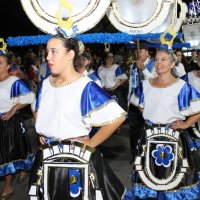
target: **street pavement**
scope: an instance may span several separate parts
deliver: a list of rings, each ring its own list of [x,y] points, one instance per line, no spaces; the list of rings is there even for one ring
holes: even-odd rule
[[[125,187],[130,188],[131,188],[131,179],[130,175],[132,170],[132,166],[129,163],[131,159],[130,146],[129,141],[128,128],[129,130],[128,124],[123,124],[116,134],[115,133],[102,144],[100,145],[100,149],[106,162],[108,163],[114,172],[124,185]],[[21,183],[22,184],[17,184],[16,179],[17,174],[13,180],[14,193],[10,198],[10,200],[27,200],[29,199],[28,194],[28,178]],[[34,121],[30,113],[26,114],[25,112],[24,116],[24,120],[28,131],[28,134],[30,139],[33,152],[35,152],[38,146],[38,142],[34,126]],[[2,178],[0,181],[0,191],[2,191],[4,182]]]

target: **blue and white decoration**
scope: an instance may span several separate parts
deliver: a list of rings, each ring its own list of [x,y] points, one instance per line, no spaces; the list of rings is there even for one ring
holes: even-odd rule
[[[155,33],[164,32],[168,27],[172,27],[177,33],[180,30],[182,23],[186,17],[186,14],[188,10],[187,5],[180,0],[145,0],[116,0],[112,1],[111,5],[108,9],[106,13],[110,21],[119,31],[124,32],[131,34],[136,34]],[[179,5],[180,11],[179,15],[177,12],[177,8]]]
[[[187,158],[182,158],[180,167],[177,163],[178,157],[181,153],[181,149],[178,143],[180,133],[179,132],[168,127],[162,126],[164,127],[155,127],[152,129],[150,128],[146,130],[146,136],[147,142],[140,155],[137,156],[135,160],[135,169],[138,173],[143,183],[148,187],[154,190],[160,191],[164,191],[169,190],[177,186],[181,181],[184,177],[184,175],[187,170],[188,166],[188,162]],[[153,170],[151,170],[155,167],[159,167],[170,168],[171,172],[169,177],[163,178],[161,179],[157,177]],[[152,157],[155,158],[155,162],[154,167],[150,167],[150,161]],[[159,139],[162,138],[162,140]],[[178,175],[177,173],[178,170]]]
[[[170,25],[177,33],[180,29],[183,21],[185,20],[187,11],[188,11],[187,5],[180,0],[147,0],[149,1],[141,0],[117,0],[113,1],[109,0],[83,0],[81,1],[76,0],[68,2],[72,5],[72,17],[73,25],[77,25],[78,34],[85,32],[92,28],[106,15],[112,24],[121,32],[132,34],[138,34],[157,33],[164,32]],[[59,9],[60,11],[60,17],[65,20],[69,15],[66,4],[67,1],[60,0],[56,0],[49,2],[49,0],[41,0],[33,1],[21,0],[22,6],[27,15],[35,26],[41,30],[46,33],[53,34],[55,33],[55,29],[58,25],[56,18],[56,14]],[[180,13],[177,13],[177,7],[179,6]]]
[[[69,169],[69,176],[70,192],[70,196],[74,198],[75,198],[79,196],[80,196],[82,190],[81,179],[81,174],[79,169]]]
[[[162,33],[156,33],[138,34],[118,33],[92,33],[90,34],[81,34],[76,36],[78,40],[82,41],[84,43],[103,43],[101,44],[108,43],[112,44],[117,43],[124,43],[128,44],[130,41],[143,40],[158,40],[160,37]],[[31,45],[46,44],[49,39],[50,39],[51,35],[38,35],[36,36],[26,36],[8,37],[6,40],[7,45],[11,47],[16,46],[26,46]],[[188,43],[174,43],[173,46],[175,48],[189,47],[191,45]],[[177,40],[182,38],[182,33],[178,32],[176,36]],[[156,48],[160,46],[160,44],[150,44],[149,48],[150,47],[154,47]]]
[[[157,166],[163,166],[167,168],[168,167],[171,165],[171,161],[174,160],[174,152],[173,154],[171,146],[168,145],[164,146],[163,144],[159,144],[156,146],[156,150],[153,150],[152,152],[152,156],[155,158],[155,162]]]
[[[189,3],[188,7],[189,11],[188,10],[189,16],[190,17],[198,17],[196,16],[200,15],[200,1],[198,0],[193,0],[193,1]]]
[[[59,10],[59,19],[64,22],[69,17],[69,12],[72,19],[73,27],[76,27],[72,34],[77,36],[77,39],[85,43],[123,43],[127,44],[137,40],[143,40],[158,41],[162,33],[167,30],[168,27],[172,27],[174,31],[178,33],[177,38],[182,40],[182,34],[178,32],[182,24],[186,17],[186,14],[188,10],[187,5],[180,0],[151,0],[147,1],[141,0],[126,0],[122,1],[118,0],[114,1],[108,0],[86,0],[79,1],[77,0],[73,1],[55,0],[50,2],[46,0],[30,1],[24,0],[20,0],[26,14],[33,24],[45,33],[50,34],[50,35],[8,37],[6,41],[9,46],[26,46],[31,45],[46,44],[51,35],[56,33],[59,26],[57,15]],[[106,14],[112,25],[122,33],[104,33],[82,34],[95,26]],[[173,48],[181,48],[183,47],[190,48],[190,44],[181,42],[174,44]],[[179,6],[181,12],[177,13],[177,8]],[[160,44],[152,44],[156,48]]]
[[[81,151],[83,144],[77,142],[71,143],[66,141],[61,143],[57,142],[53,142],[49,145],[45,146],[42,151],[43,155],[43,161],[42,166],[40,170],[38,170],[37,176],[37,184],[32,184],[28,193],[30,200],[39,199],[39,195],[38,191],[41,190],[44,196],[44,200],[49,200],[48,190],[49,192],[48,186],[49,172],[50,168],[55,167],[67,168],[69,171],[68,176],[70,180],[74,175],[75,184],[71,183],[70,186],[70,196],[74,198],[78,196],[83,189],[84,191],[82,198],[84,200],[88,200],[89,191],[88,186],[89,188],[89,180],[93,174],[89,172],[90,159],[92,154],[95,150],[90,147],[86,146],[85,152]],[[96,194],[95,199],[99,200],[103,200],[102,193],[97,188],[93,180],[92,184],[95,194]],[[58,161],[54,161],[58,158],[68,158],[74,160],[74,162],[66,162]],[[80,171],[84,174],[81,176]]]

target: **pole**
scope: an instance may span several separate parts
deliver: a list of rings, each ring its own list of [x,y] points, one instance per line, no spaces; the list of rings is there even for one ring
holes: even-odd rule
[[[139,57],[140,43],[139,40],[136,41],[137,53],[137,59],[138,61]],[[138,68],[138,82],[140,83],[141,78],[140,74],[140,70]]]

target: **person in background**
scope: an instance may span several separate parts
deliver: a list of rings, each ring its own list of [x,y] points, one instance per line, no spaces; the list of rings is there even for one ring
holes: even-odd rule
[[[21,62],[21,58],[20,56],[16,56],[15,64],[11,64],[11,65],[8,71],[10,75],[14,75],[16,76],[25,82],[29,81],[28,80],[28,77],[24,72],[22,69]]]
[[[182,59],[182,55],[183,55],[181,51],[179,50],[174,52],[176,53],[175,54],[177,58],[177,60],[176,64],[174,68],[174,72],[176,76],[177,77],[181,77],[185,75],[186,73],[184,65],[181,63]]]
[[[198,70],[196,70],[189,72],[183,76],[181,78],[190,84],[200,93],[200,69]]]
[[[91,169],[94,173],[94,179],[98,187],[98,189],[102,191],[103,199],[108,200],[112,199],[121,200],[125,191],[124,187],[107,164],[106,164],[98,150],[98,146],[109,137],[113,134],[116,129],[124,122],[126,113],[104,90],[88,77],[76,71],[75,68],[79,51],[79,46],[76,38],[65,38],[60,32],[50,38],[47,44],[47,61],[51,71],[51,75],[42,82],[41,88],[38,94],[38,98],[32,107],[35,117],[35,124],[36,130],[39,135],[39,140],[42,145],[49,144],[53,141],[68,141],[72,143],[75,141],[82,143],[84,147],[89,146],[96,149],[95,153],[92,154],[89,172]],[[61,168],[58,168],[56,174],[51,178],[52,182],[52,186],[49,195],[49,199],[70,199],[69,194],[70,188],[66,188],[67,185],[61,186],[64,182],[63,177],[58,175]],[[35,183],[37,180],[36,172],[41,162],[41,149],[39,149],[36,156],[33,168],[32,175],[30,179],[30,183]],[[93,126],[101,127],[96,134],[91,138],[87,137]],[[92,184],[89,184],[89,191],[92,186]],[[65,186],[65,190],[61,189]],[[79,197],[78,199],[83,199]]]
[[[38,81],[40,85],[41,83],[41,82],[51,74],[51,73],[50,69],[46,60],[46,49],[44,48],[43,47],[40,51],[40,63],[38,71]]]
[[[190,60],[188,60],[189,68],[188,66],[189,70],[188,72],[195,70],[198,70],[198,67],[197,60],[198,62],[197,57],[197,50],[195,49],[194,48],[191,52],[191,57],[187,58]]]
[[[17,77],[18,77],[25,82],[29,81],[28,80],[28,77],[24,71],[24,69],[22,63],[22,59],[20,55],[17,55],[16,58],[16,65],[18,70]]]
[[[104,52],[102,55],[102,63],[100,67],[98,69],[97,73],[101,80],[103,89],[108,92],[111,96],[117,100],[120,106],[124,108],[126,111],[127,106],[126,104],[126,100],[122,94],[122,87],[123,85],[127,80],[128,79],[122,67],[117,64],[116,65],[113,61],[113,53],[109,51],[108,52]]]
[[[33,59],[32,63],[29,68],[27,73],[28,79],[28,84],[30,88],[33,92],[37,93],[39,84],[38,78],[38,74],[39,70],[40,61],[38,57],[37,57]]]
[[[114,59],[114,63],[119,64],[117,65],[121,65],[123,62],[123,57],[120,53],[120,51],[117,51],[115,54]]]
[[[90,65],[91,63],[91,55],[88,51],[84,51],[79,57],[77,63],[76,70],[80,73],[84,75],[89,77],[90,78],[101,87],[102,87],[102,85],[101,81],[96,72],[94,72],[94,69],[93,71]]]
[[[181,77],[185,75],[186,73],[186,72],[185,68],[189,66],[188,65],[185,61],[185,65],[183,64],[184,60],[185,59],[182,51],[181,50],[177,50],[176,49],[175,54],[177,58],[177,62],[174,69],[174,74],[175,72],[176,77]]]
[[[16,56],[17,54],[12,51],[8,51],[7,54],[11,59],[11,65],[15,65],[16,63]]]
[[[33,103],[35,97],[34,93],[30,90],[24,82],[15,76],[11,76],[8,72],[11,64],[11,60],[10,57],[2,53],[0,56],[0,118],[0,176],[5,178],[5,181],[2,193],[0,195],[0,199],[8,199],[12,195],[14,191],[12,183],[12,178],[15,173],[22,170],[27,171],[31,169],[34,155],[33,157],[25,125],[21,117],[20,110],[29,104]]]
[[[37,56],[38,55],[34,52],[33,48],[28,48],[28,49],[25,54],[23,60],[23,67],[25,74],[29,75],[28,74],[29,69],[33,63],[33,61]]]
[[[133,53],[133,57],[135,57],[135,59],[131,66],[130,65],[129,78],[129,83],[128,102],[128,106],[129,104],[130,97],[132,93],[132,89],[137,87],[142,80],[145,80],[151,77],[156,77],[157,75],[155,71],[154,65],[155,63],[154,59],[150,58],[150,56],[148,46],[146,43],[142,42],[141,43],[139,47],[139,51],[135,50]]]
[[[192,125],[192,127],[190,127],[188,131],[192,134],[192,140],[190,141],[190,145],[192,152],[195,149],[199,149],[200,151],[200,119],[198,122]],[[183,76],[181,78],[193,87],[200,93],[200,67],[199,70],[194,70],[189,72]],[[200,163],[200,160],[199,161]]]
[[[140,198],[145,199],[156,199],[160,200],[167,199],[180,200],[178,199],[192,200],[200,198],[200,188],[198,170],[198,166],[199,164],[192,155],[188,142],[190,136],[186,130],[200,119],[200,94],[190,85],[182,79],[174,77],[171,72],[175,65],[176,61],[176,57],[172,52],[167,49],[161,49],[157,51],[155,59],[155,68],[157,73],[157,77],[144,80],[134,91],[131,97],[131,103],[139,107],[145,120],[145,125],[138,143],[138,147],[137,156],[134,163],[133,174],[133,186],[132,193],[129,193],[130,199]]]
[[[136,51],[133,52],[133,57],[134,59],[132,65],[130,66],[129,79],[129,85],[128,98],[127,96],[128,102],[128,107],[129,125],[129,129],[130,143],[132,158],[131,162],[134,161],[136,154],[136,149],[139,138],[140,138],[141,130],[143,128],[144,122],[143,116],[137,106],[135,106],[132,104],[130,104],[130,98],[133,91],[139,84],[142,81],[149,78],[150,77],[154,77],[156,76],[155,67],[154,69],[155,62],[154,60],[149,58],[149,52],[148,47],[146,43],[141,43],[138,52]]]
[[[98,68],[101,64],[101,60],[98,54],[97,56],[97,53],[93,52],[91,56],[92,57],[91,62],[92,70],[96,72],[97,72]]]

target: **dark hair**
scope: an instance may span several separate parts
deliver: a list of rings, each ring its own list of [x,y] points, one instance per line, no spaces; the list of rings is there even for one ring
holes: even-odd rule
[[[192,49],[191,52],[197,52],[197,50],[196,49]]]
[[[79,56],[82,56],[86,58],[87,60],[91,60],[91,56],[90,52],[86,51],[85,51]]]
[[[141,42],[139,46],[140,51],[141,50],[144,49],[148,51],[148,47],[147,43]]]
[[[59,34],[54,35],[49,39],[53,39],[52,38],[58,39],[62,41],[64,47],[69,51],[71,50],[75,52],[74,61],[74,65],[75,63],[75,62],[78,58],[79,48],[78,40],[75,38],[65,38],[61,33],[57,33]]]
[[[188,72],[188,65],[189,65],[187,60],[184,54],[183,55],[183,51],[181,49],[177,49],[175,52],[176,55],[177,52],[181,52],[182,56],[182,58],[181,63],[182,63],[184,67],[186,72]]]
[[[12,59],[10,55],[6,54],[1,54],[0,57],[6,58],[5,59],[7,64],[10,65],[12,61]]]
[[[106,63],[106,59],[107,59],[109,54],[114,54],[110,51],[106,52],[103,52],[101,56],[101,61],[104,66]]]

